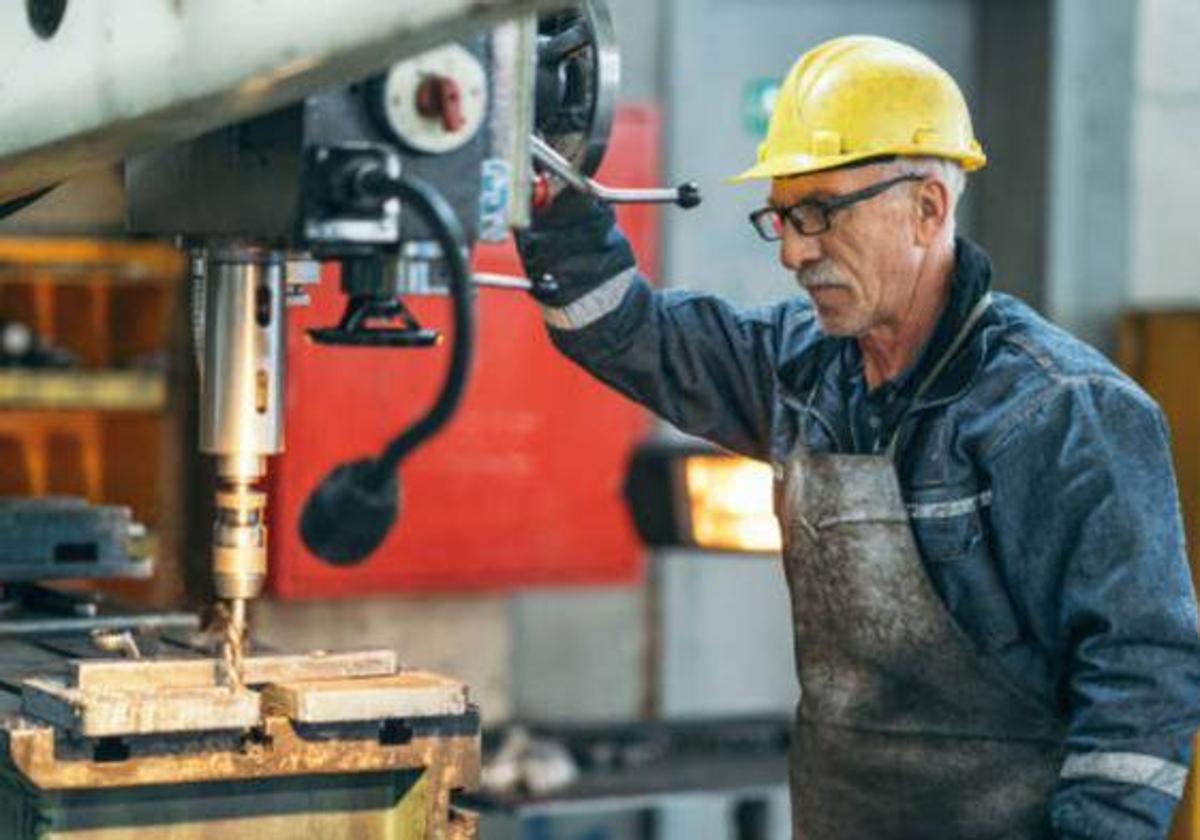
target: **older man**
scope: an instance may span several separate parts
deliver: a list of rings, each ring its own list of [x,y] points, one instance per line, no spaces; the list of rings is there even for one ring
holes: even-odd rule
[[[989,291],[990,263],[980,247],[954,236],[954,212],[965,174],[985,164],[960,91],[943,69],[912,48],[879,37],[833,39],[802,56],[784,82],[757,165],[740,177],[771,179],[768,204],[750,219],[808,296],[745,312],[709,295],[653,291],[640,276],[610,213],[575,195],[563,195],[520,242],[530,276],[554,275],[560,290],[542,303],[555,345],[599,378],[690,432],[774,465],[801,693],[792,752],[793,834],[805,838],[1161,838],[1182,789],[1200,711],[1200,644],[1164,421],[1154,402],[1099,354],[1010,297]]]

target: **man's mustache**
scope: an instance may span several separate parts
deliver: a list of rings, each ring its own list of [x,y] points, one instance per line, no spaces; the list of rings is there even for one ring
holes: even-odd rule
[[[846,287],[850,285],[840,273],[830,260],[826,258],[796,270],[795,277],[800,286],[806,290],[835,287]]]

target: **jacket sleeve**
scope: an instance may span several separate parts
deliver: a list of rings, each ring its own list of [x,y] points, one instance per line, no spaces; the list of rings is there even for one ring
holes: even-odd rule
[[[570,228],[541,226],[521,235],[517,242],[530,277],[551,277],[557,288],[553,293],[541,296],[543,312],[554,346],[602,381],[645,406],[684,431],[751,457],[768,458],[781,309],[740,310],[714,295],[652,289],[636,269],[628,244],[604,208],[584,212]]]
[[[998,445],[1001,451],[991,463],[993,536],[1005,565],[1016,570],[1016,597],[1057,668],[1059,700],[1067,715],[1066,754],[1050,812],[1057,837],[1067,840],[1156,840],[1165,836],[1187,775],[1193,734],[1200,722],[1200,645],[1195,598],[1187,560],[1165,421],[1152,401],[1131,384],[1110,376],[1058,382],[1045,392]]]

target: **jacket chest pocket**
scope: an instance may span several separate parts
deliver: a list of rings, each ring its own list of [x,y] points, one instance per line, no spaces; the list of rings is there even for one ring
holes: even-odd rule
[[[910,523],[930,581],[953,619],[979,649],[992,652],[1005,648],[1019,639],[1020,631],[1010,595],[989,548],[982,513],[990,503],[990,493],[972,488],[963,488],[949,493],[946,488],[924,488],[910,494],[907,503]]]

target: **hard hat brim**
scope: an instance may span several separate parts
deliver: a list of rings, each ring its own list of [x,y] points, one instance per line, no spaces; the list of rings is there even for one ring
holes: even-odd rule
[[[743,183],[749,181],[789,177],[841,168],[873,158],[894,157],[936,157],[957,161],[967,173],[983,168],[988,159],[982,151],[965,153],[960,149],[939,149],[924,145],[914,145],[910,147],[891,148],[838,156],[797,154],[773,157],[759,163],[742,172],[727,179],[727,183]]]

